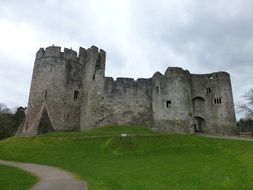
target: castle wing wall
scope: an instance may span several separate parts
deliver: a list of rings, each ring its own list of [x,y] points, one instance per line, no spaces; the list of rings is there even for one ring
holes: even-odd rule
[[[103,107],[103,118],[100,119],[97,124],[98,126],[115,124],[118,125],[142,125],[146,126],[151,127],[152,118],[151,103],[151,79],[139,79],[135,80],[130,78],[117,78],[115,81],[114,79],[106,76],[105,80],[104,91],[104,95],[101,107]]]
[[[218,134],[223,135],[221,134],[227,135],[236,134],[236,123],[234,106],[232,92],[230,77],[228,73],[224,72],[219,72],[215,73],[201,75],[193,74],[191,76],[192,101],[201,97],[204,101],[204,110],[202,114],[195,109],[193,109],[193,117],[199,117],[203,118],[205,122],[205,126],[204,131],[205,133],[217,135]]]

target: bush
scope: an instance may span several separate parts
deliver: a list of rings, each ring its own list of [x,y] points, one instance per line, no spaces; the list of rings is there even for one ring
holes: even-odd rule
[[[243,118],[245,119],[240,119],[237,123],[238,128],[240,132],[253,132],[253,120],[250,118]]]
[[[14,136],[18,128],[25,116],[25,108],[21,107],[18,107],[14,114],[13,112],[12,114],[11,109],[7,108],[4,104],[0,104],[0,140],[6,138],[13,136]]]

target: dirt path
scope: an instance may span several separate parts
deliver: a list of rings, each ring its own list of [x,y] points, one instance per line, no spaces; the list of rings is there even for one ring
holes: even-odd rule
[[[39,178],[39,182],[32,187],[31,190],[86,190],[87,186],[85,182],[77,179],[74,175],[68,172],[54,167],[35,164],[29,164],[16,162],[0,160],[0,164],[3,165],[11,166],[19,168],[27,171],[35,175]]]
[[[247,138],[236,136],[217,136],[202,134],[198,134],[198,136],[211,138],[222,139],[230,139],[234,140],[249,141],[253,141],[253,138]]]

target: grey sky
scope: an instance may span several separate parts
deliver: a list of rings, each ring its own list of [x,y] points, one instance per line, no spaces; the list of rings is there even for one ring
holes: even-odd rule
[[[119,76],[134,77],[150,77],[157,71],[164,72],[168,66],[178,66],[188,70],[193,73],[209,73],[219,71],[228,71],[231,75],[235,104],[240,100],[240,96],[247,90],[253,87],[252,81],[253,55],[253,0],[157,0],[153,1],[149,0],[142,1],[130,0],[45,0],[30,1],[26,0],[0,0],[0,101],[11,107],[20,105],[25,106],[27,102],[35,53],[41,47],[46,47],[53,44],[78,50],[79,45],[85,48],[94,45],[107,51],[107,62],[106,75],[115,77]]]

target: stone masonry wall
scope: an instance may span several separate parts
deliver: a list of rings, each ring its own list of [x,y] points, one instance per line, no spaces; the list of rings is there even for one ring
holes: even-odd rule
[[[235,115],[230,77],[229,74],[225,72],[219,72],[215,73],[201,75],[191,74],[191,84],[192,98],[201,97],[204,101],[204,112],[200,113],[194,113],[193,117],[197,116],[203,118],[205,121],[205,125],[204,132],[210,134],[214,134],[227,135],[236,134],[237,129],[236,128],[236,124]]]
[[[78,53],[70,49],[65,48],[61,52],[61,47],[55,46],[50,46],[45,49],[41,48],[36,55],[30,91],[27,114],[26,118],[16,135],[36,135],[42,114],[47,113],[53,129],[60,131],[85,130],[91,128],[109,125],[142,125],[150,128],[154,130],[179,133],[191,133],[198,132],[217,135],[231,135],[237,133],[234,107],[230,77],[228,73],[224,72],[219,72],[208,74],[190,74],[189,71],[176,67],[169,67],[166,71],[164,75],[158,72],[155,73],[152,78],[145,79],[119,78],[115,80],[110,77],[105,77],[106,53],[105,51],[94,46],[88,49],[80,48]]]
[[[104,94],[102,102],[100,106],[104,108],[103,117],[98,121],[97,126],[109,125],[113,124],[122,125],[143,125],[151,128],[152,117],[151,102],[151,79],[139,79],[135,80],[130,78],[117,78],[115,81],[114,79],[106,76],[104,86]]]
[[[153,76],[152,81],[152,106],[154,122],[155,127],[160,131],[172,132],[183,133],[189,133],[193,132],[192,121],[192,114],[191,93],[191,89],[189,88],[190,84],[190,77],[189,72],[184,70],[180,68],[168,68],[163,76],[159,71]]]
[[[61,52],[61,48],[56,46],[51,46],[45,49],[42,48],[37,52],[34,67],[32,80],[29,97],[28,108],[25,125],[22,132],[28,135],[32,135],[37,132],[32,129],[37,127],[38,123],[37,119],[41,109],[45,109],[46,108],[52,125],[55,130],[62,130],[67,131],[80,129],[80,108],[83,70],[84,65],[80,63],[75,51],[65,48],[63,53]],[[74,100],[74,92],[78,91],[78,97]]]

